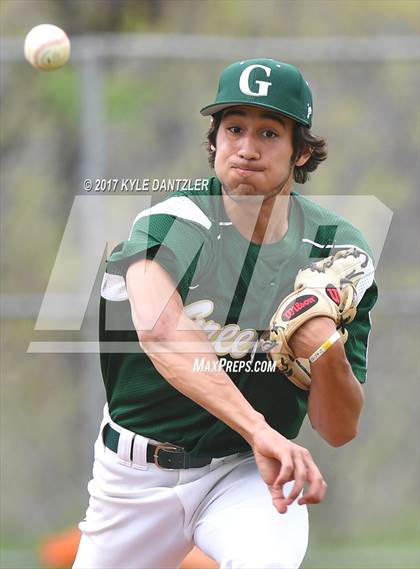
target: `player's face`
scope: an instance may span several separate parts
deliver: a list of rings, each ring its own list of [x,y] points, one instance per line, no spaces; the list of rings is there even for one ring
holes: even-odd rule
[[[240,106],[227,109],[224,113],[217,133],[216,142],[215,171],[226,192],[231,195],[261,195],[269,197],[282,193],[289,193],[291,184],[293,169],[291,162],[293,151],[292,138],[294,121],[283,115],[259,108],[248,106]]]

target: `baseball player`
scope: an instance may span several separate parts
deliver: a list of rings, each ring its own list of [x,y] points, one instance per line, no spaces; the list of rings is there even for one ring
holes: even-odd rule
[[[86,518],[80,525],[82,537],[74,568],[176,568],[195,544],[223,568],[299,568],[309,542],[307,505],[322,502],[327,486],[309,451],[294,442],[306,415],[317,432],[332,446],[341,446],[356,437],[362,405],[371,310],[377,295],[370,250],[361,233],[344,219],[292,191],[292,182],[303,183],[326,157],[326,142],[312,133],[313,104],[310,87],[296,67],[270,58],[235,62],[223,71],[215,101],[200,111],[212,119],[208,136],[209,161],[216,173],[197,189],[176,193],[136,216],[127,240],[117,246],[108,259],[102,286],[100,313],[101,368],[108,400],[95,449],[94,475],[88,486],[90,497]]]

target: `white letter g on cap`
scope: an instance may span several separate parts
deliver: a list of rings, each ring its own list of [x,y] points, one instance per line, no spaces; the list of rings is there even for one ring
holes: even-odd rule
[[[257,64],[252,64],[243,70],[240,77],[239,83],[239,87],[242,92],[246,95],[255,96],[267,96],[268,92],[268,88],[273,84],[271,82],[256,80],[255,82],[258,86],[258,92],[251,91],[249,83],[249,77],[252,70],[256,68],[260,68],[264,70],[268,78],[271,73],[271,68],[263,65]]]

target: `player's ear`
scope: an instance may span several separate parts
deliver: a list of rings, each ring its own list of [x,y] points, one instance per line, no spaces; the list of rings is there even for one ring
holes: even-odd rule
[[[308,161],[311,156],[312,153],[310,148],[308,147],[307,146],[304,152],[303,151],[299,158],[295,161],[295,166],[302,166]]]

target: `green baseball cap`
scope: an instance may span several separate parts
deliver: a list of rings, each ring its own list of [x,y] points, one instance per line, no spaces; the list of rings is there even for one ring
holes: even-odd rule
[[[313,104],[311,91],[308,84],[298,69],[292,65],[272,59],[251,59],[233,63],[225,68],[220,78],[218,90],[215,102],[202,108],[200,112],[204,116],[214,114],[229,107],[239,105],[250,105],[265,108],[285,115],[310,128],[312,123]]]

